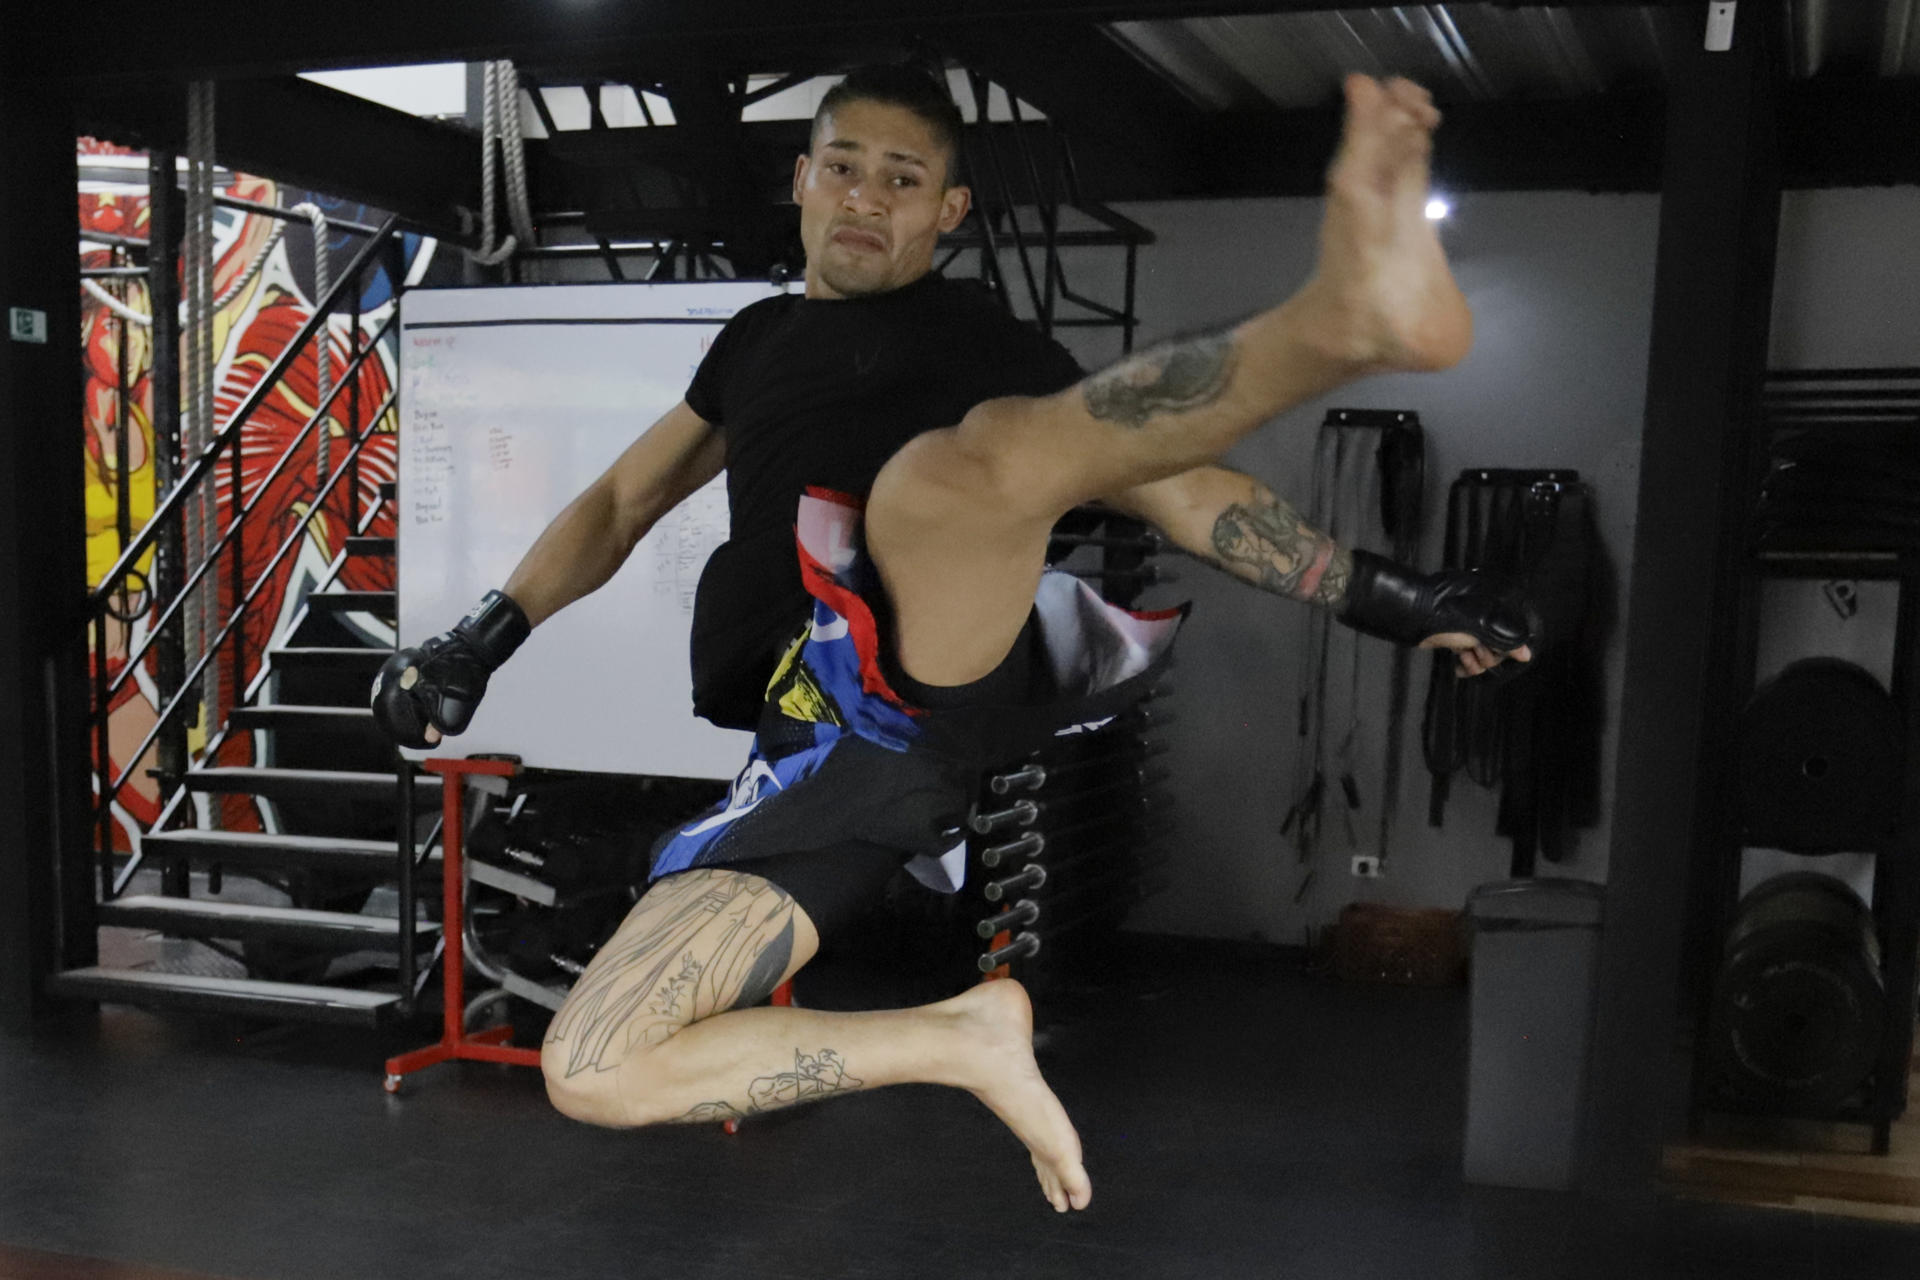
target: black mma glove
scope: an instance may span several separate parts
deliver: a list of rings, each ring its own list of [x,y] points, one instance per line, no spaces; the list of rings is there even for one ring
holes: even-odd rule
[[[429,724],[445,736],[459,734],[468,726],[491,676],[531,633],[531,626],[521,607],[501,591],[490,591],[451,631],[398,651],[383,665],[372,686],[371,703],[375,721],[384,732],[402,746],[421,747],[433,745],[424,734]]]
[[[1498,578],[1468,570],[1441,570],[1428,575],[1364,550],[1354,550],[1352,571],[1339,620],[1357,631],[1411,646],[1441,633],[1464,632],[1495,653],[1510,653],[1537,638],[1537,619],[1521,590]]]

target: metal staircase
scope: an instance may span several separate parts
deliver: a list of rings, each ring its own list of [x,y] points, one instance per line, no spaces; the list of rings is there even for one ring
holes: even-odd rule
[[[244,976],[98,966],[61,973],[53,981],[56,992],[90,1000],[333,1023],[380,1024],[409,1007],[417,979],[438,952],[439,925],[416,917],[404,929],[388,889],[401,877],[398,820],[403,776],[425,814],[437,809],[439,779],[394,766],[392,748],[378,735],[363,693],[388,648],[300,643],[343,612],[370,614],[392,625],[394,593],[339,591],[311,594],[282,641],[267,650],[249,702],[233,710],[202,760],[219,760],[221,742],[233,734],[253,734],[260,766],[197,765],[184,773],[162,817],[141,841],[141,859],[177,892],[122,894],[100,902],[96,923],[202,942],[247,971]],[[204,825],[169,825],[184,817],[207,822],[215,808],[197,798],[248,796],[274,820],[269,831],[224,830]],[[286,893],[291,905],[279,906],[178,895],[177,889],[239,876]],[[355,986],[326,980],[335,958],[381,953],[395,980],[369,989],[365,963],[351,971]],[[392,538],[350,540],[345,556],[393,556]],[[388,910],[340,910],[311,904],[368,897]],[[287,972],[314,974],[312,981],[280,981]]]
[[[361,455],[395,400],[363,406],[359,373],[394,327],[397,311],[369,337],[362,333],[357,300],[368,272],[384,267],[397,283],[396,234],[391,220],[369,239],[294,338],[197,458],[182,458],[178,477],[166,477],[155,515],[92,594],[97,894],[93,919],[66,925],[129,930],[193,943],[194,964],[95,965],[55,974],[50,989],[72,999],[375,1027],[409,1012],[441,945],[439,923],[421,917],[413,890],[415,874],[437,857],[437,829],[418,831],[412,815],[438,813],[440,779],[416,772],[377,731],[367,706],[367,690],[397,631],[395,592],[339,588],[343,568],[393,559],[395,538],[370,531],[392,528],[393,483],[377,485],[378,500],[361,512]],[[268,480],[290,467],[313,466],[315,490],[304,514],[255,510],[272,486],[243,487],[240,436],[246,421],[342,304],[353,306],[347,333],[351,356],[337,383],[273,465]],[[245,620],[268,598],[263,589],[341,484],[350,535],[265,651],[247,654]],[[162,705],[150,732],[121,764],[109,750],[108,716],[116,695],[142,662],[150,666]],[[150,827],[116,851],[114,803],[153,748],[165,803]],[[146,632],[114,673],[106,662],[108,617],[127,621],[136,587],[150,590]],[[186,723],[209,687],[236,704],[191,762],[185,749]],[[249,517],[291,531],[248,582],[239,539]],[[221,533],[195,565],[183,548],[191,504],[218,498]],[[210,581],[220,584],[198,655],[183,650],[185,606]],[[347,438],[333,440],[331,469],[316,460],[313,432],[329,428]]]

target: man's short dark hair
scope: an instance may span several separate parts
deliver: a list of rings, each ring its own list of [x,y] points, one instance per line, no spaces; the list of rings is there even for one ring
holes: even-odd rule
[[[855,68],[824,95],[813,119],[813,137],[817,137],[821,124],[836,108],[851,102],[874,102],[908,110],[928,126],[946,153],[946,185],[951,186],[958,180],[959,142],[963,119],[946,85],[913,66],[893,64],[874,64]]]

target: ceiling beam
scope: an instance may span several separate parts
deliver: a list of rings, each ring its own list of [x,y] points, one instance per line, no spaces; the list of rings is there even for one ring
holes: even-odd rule
[[[225,166],[298,187],[356,201],[396,214],[413,228],[445,238],[464,239],[458,205],[475,206],[480,190],[479,136],[465,128],[421,118],[297,78],[221,81],[216,92],[216,159]],[[82,131],[125,145],[185,152],[184,93],[175,86],[91,94],[79,110]]]
[[[499,58],[548,62],[613,56],[687,38],[718,38],[734,44],[762,37],[765,52],[777,57],[782,39],[815,39],[823,29],[856,36],[889,31],[927,34],[969,26],[1004,29],[1041,21],[1095,23],[1398,7],[1387,0],[978,0],[968,5],[937,9],[918,0],[735,0],[648,0],[644,3],[558,4],[548,0],[413,0],[402,6],[383,0],[336,0],[324,6],[276,6],[268,20],[254,0],[197,0],[191,4],[154,4],[149,0],[99,0],[93,5],[36,5],[14,23],[0,55],[0,69],[17,76],[95,80],[276,75],[305,70]],[[1560,8],[1638,7],[1690,3],[1698,0],[1564,0]]]
[[[1580,99],[1450,104],[1436,139],[1433,164],[1435,186],[1452,192],[1548,190],[1647,192],[1662,190],[1668,94],[1634,89]],[[1780,88],[1778,111],[1782,184],[1793,189],[1920,183],[1920,80],[1829,80],[1790,81]],[[1204,136],[1209,162],[1197,196],[1317,195],[1339,134],[1339,113],[1330,109],[1210,115]],[[1131,195],[1107,194],[1099,198],[1126,199]],[[1103,182],[1119,176],[1101,171]]]
[[[1665,107],[1661,95],[1644,92],[1622,92],[1579,99],[1451,104],[1435,140],[1432,165],[1434,186],[1450,192],[1547,190],[1648,191],[1659,190]],[[1227,113],[1213,118],[1207,139],[1209,158],[1205,195],[1318,195],[1340,135],[1341,111],[1331,106],[1325,109]]]
[[[1920,184],[1920,82],[1912,78],[1856,80],[1822,78],[1791,82],[1786,88],[1780,114],[1782,183],[1790,188]]]
[[[1438,137],[1434,161],[1435,185],[1451,193],[1541,190],[1653,192],[1661,189],[1667,99],[1653,92],[1624,92],[1584,99],[1452,105]],[[1096,145],[1087,130],[1070,130],[1086,197],[1106,201],[1318,195],[1339,133],[1338,111],[1330,109],[1206,115],[1183,141],[1181,159],[1162,167],[1144,166],[1121,148]],[[1783,185],[1795,188],[1920,183],[1920,83],[1881,81],[1864,85],[1798,81],[1785,87],[1780,108]],[[708,157],[672,128],[582,131],[531,144],[537,206],[546,210],[624,207],[605,193],[612,175],[659,169],[697,180]],[[781,199],[794,155],[806,146],[805,122],[765,122],[741,126],[741,146],[765,170],[766,199]],[[1017,154],[1019,126],[993,125],[1004,156]],[[1027,145],[1040,156],[1049,153],[1045,126],[1029,124]],[[1017,200],[1033,198],[1023,173],[1011,173]]]

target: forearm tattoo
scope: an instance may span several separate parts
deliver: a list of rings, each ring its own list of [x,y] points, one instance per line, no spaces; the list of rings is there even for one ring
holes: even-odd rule
[[[792,958],[795,908],[790,896],[765,881],[728,871],[705,869],[674,876],[650,892],[588,966],[550,1026],[547,1041],[567,1045],[565,1076],[616,1068],[631,1049],[661,1043],[692,1021],[764,1000],[778,984]]]
[[[1217,401],[1231,382],[1238,354],[1231,333],[1213,333],[1163,342],[1088,378],[1083,384],[1083,398],[1091,417],[1137,429],[1155,415],[1187,412]]]
[[[724,1100],[701,1103],[677,1118],[677,1122],[697,1122],[734,1119],[825,1097],[838,1092],[860,1088],[864,1082],[848,1074],[845,1061],[831,1048],[823,1048],[815,1055],[796,1049],[793,1070],[755,1078],[746,1088],[747,1108],[743,1111]]]
[[[1213,557],[1218,565],[1271,592],[1335,609],[1344,602],[1352,564],[1351,553],[1305,522],[1294,507],[1261,488],[1249,502],[1229,504],[1216,518],[1212,532]]]

